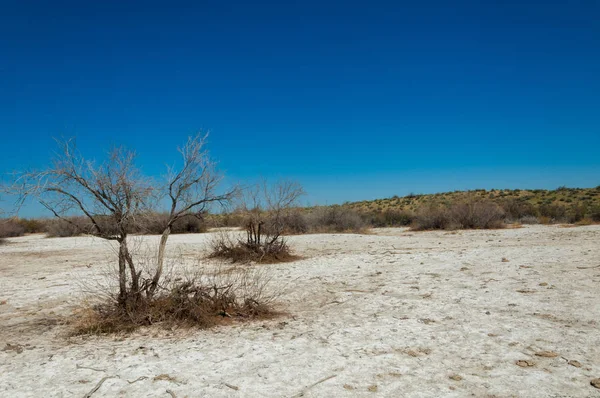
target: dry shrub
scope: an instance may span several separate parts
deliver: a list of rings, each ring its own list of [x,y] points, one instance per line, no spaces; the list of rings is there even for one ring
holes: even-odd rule
[[[582,219],[575,222],[575,225],[581,226],[585,226],[594,224],[594,221],[590,218],[582,218]]]
[[[600,222],[600,206],[594,206],[596,207],[592,207],[589,211],[589,218],[594,222]]]
[[[203,328],[208,328],[227,321],[243,321],[275,317],[280,314],[272,308],[277,295],[268,286],[271,278],[262,270],[244,267],[226,270],[217,268],[210,272],[201,271],[166,282],[166,286],[157,294],[150,298],[143,296],[135,301],[128,301],[125,307],[118,304],[116,297],[93,305],[87,305],[76,313],[76,318],[72,323],[72,331],[73,335],[130,332],[142,326],[148,326],[156,324],[171,328],[175,326]]]
[[[572,223],[578,223],[586,219],[587,207],[583,205],[574,205],[568,210],[566,215],[567,221],[567,222]]]
[[[538,217],[532,216],[525,216],[521,218],[517,221],[521,224],[527,224],[531,225],[538,224],[541,222],[538,219]]]
[[[67,237],[78,236],[84,233],[91,233],[93,230],[93,225],[88,220],[83,217],[71,217],[64,219],[53,219],[48,221],[46,225],[46,233],[48,237]]]
[[[42,219],[28,219],[20,218],[15,221],[23,227],[26,234],[41,233],[46,232],[46,220]]]
[[[446,207],[431,205],[432,206],[422,207],[418,210],[411,226],[411,230],[432,230],[437,229],[448,230],[458,228],[452,222],[449,211]]]
[[[538,215],[538,212],[534,205],[530,203],[523,199],[511,198],[502,200],[499,204],[509,220],[517,220],[522,219],[526,217],[534,217]]]
[[[566,222],[567,220],[567,207],[561,205],[545,204],[540,206],[539,207],[540,220],[543,217],[551,220],[547,223],[551,223]]]
[[[284,234],[304,234],[309,232],[309,226],[307,220],[305,216],[302,212],[298,210],[288,212],[290,213],[283,215],[282,219],[284,226]]]
[[[265,264],[287,262],[293,261],[300,258],[291,253],[291,250],[286,241],[282,236],[275,240],[255,243],[253,240],[243,239],[241,235],[234,231],[222,230],[213,234],[209,242],[209,258],[215,258],[226,259],[236,263],[247,263],[252,261]]]
[[[166,227],[169,219],[169,215],[165,213],[148,213],[139,217],[134,229],[136,233],[143,234],[158,235],[162,234]],[[206,232],[207,226],[203,218],[203,215],[198,215],[190,213],[177,220],[173,225],[171,231],[172,234],[200,233]]]
[[[217,228],[222,228],[243,227],[245,219],[243,212],[239,210],[237,210],[230,213],[215,214],[207,215],[207,223],[210,227]]]
[[[372,212],[368,214],[369,219],[369,223],[374,227],[394,227],[407,226],[411,224],[415,218],[415,214],[409,211],[400,210],[392,209],[386,209],[382,212]]]
[[[502,228],[504,225],[505,212],[499,206],[491,202],[485,202],[468,202],[456,204],[451,207],[451,216],[453,221],[461,229],[491,229]]]
[[[68,237],[86,234],[96,235],[97,232],[92,223],[84,217],[67,217],[63,219],[53,219],[45,222],[45,231],[48,237]],[[137,215],[131,226],[131,232],[139,234],[162,234],[168,221],[168,215],[164,213],[148,213]],[[189,214],[176,221],[172,228],[172,234],[195,233],[207,232],[206,224],[201,217],[193,214]],[[115,220],[110,216],[95,216],[96,220],[104,232],[109,235],[118,235]]]
[[[423,207],[418,211],[412,226],[412,230],[426,230],[441,229],[445,230],[460,229],[489,229],[502,228],[504,225],[505,214],[499,206],[492,202],[480,201],[470,201],[451,205],[450,207],[442,206],[435,206]]]
[[[190,214],[179,219],[174,222],[171,233],[174,234],[197,233],[203,233],[207,231],[207,226],[203,219],[195,215]]]
[[[0,221],[0,238],[5,238],[23,236],[25,233],[25,229],[17,220],[13,219],[5,219]]]
[[[360,233],[365,232],[367,225],[360,215],[355,211],[346,207],[337,205],[316,208],[305,216],[309,231],[321,233],[332,232],[351,232]]]

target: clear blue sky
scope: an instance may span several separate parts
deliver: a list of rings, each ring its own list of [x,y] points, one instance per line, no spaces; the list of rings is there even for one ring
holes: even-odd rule
[[[332,203],[422,192],[477,188],[555,188],[559,186],[595,186],[600,184],[600,6],[599,0],[548,2],[514,1],[420,1],[359,2],[347,1],[259,2],[3,1],[0,16],[0,171],[43,166],[51,156],[53,137],[77,136],[80,148],[90,157],[98,157],[112,144],[125,144],[138,150],[141,165],[148,174],[157,174],[176,157],[175,147],[199,129],[210,130],[210,150],[232,180],[283,176],[299,180],[309,193],[306,203]]]

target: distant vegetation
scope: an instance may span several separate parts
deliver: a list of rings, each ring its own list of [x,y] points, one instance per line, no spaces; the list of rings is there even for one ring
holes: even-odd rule
[[[370,225],[378,227],[388,226],[411,225],[416,229],[479,228],[490,228],[500,226],[499,221],[506,223],[541,223],[545,224],[556,223],[584,224],[600,222],[600,186],[593,188],[571,188],[561,187],[555,190],[486,190],[460,191],[425,195],[411,194],[406,196],[350,203],[343,205],[368,219]]]
[[[564,223],[584,225],[600,222],[600,186],[593,188],[571,188],[561,187],[555,190],[482,190],[460,191],[432,194],[410,194],[406,196],[349,203],[339,205],[296,208],[286,212],[281,219],[285,234],[364,232],[370,227],[387,227],[410,226],[415,230],[442,229],[471,229],[500,228],[509,223],[532,224]],[[86,219],[82,217],[69,218],[72,224],[63,220],[47,219],[11,219],[0,222],[0,238],[19,236],[30,233],[44,233],[51,237],[74,236],[86,230],[93,231],[92,225],[85,226]],[[172,234],[205,232],[209,227],[248,227],[248,211],[240,209],[224,214],[212,214],[190,215],[179,220],[173,226]],[[136,234],[160,234],[167,214],[151,213],[140,217],[134,229]]]
[[[80,216],[75,216],[58,219],[54,218],[50,219],[41,219],[13,218],[0,221],[0,238],[23,236],[24,234],[42,233],[49,237],[68,237],[86,234],[95,235],[96,233],[92,223],[86,217]],[[169,215],[165,213],[147,213],[139,216],[136,223],[132,228],[132,233],[148,235],[157,234],[161,234]],[[190,214],[188,216],[180,218],[173,224],[172,233],[176,234],[205,232],[208,226],[202,215]],[[100,217],[100,222],[102,225],[102,218]],[[107,219],[106,224],[110,224]]]
[[[360,233],[371,227],[392,227],[409,226],[414,230],[449,229],[480,229],[501,228],[507,224],[550,224],[559,223],[585,225],[600,222],[600,186],[595,188],[569,188],[561,187],[555,190],[483,190],[461,191],[433,194],[410,194],[404,197],[395,196],[391,198],[349,203],[338,205],[297,208],[287,213],[285,223],[285,234],[351,232]],[[230,213],[209,216],[209,226],[236,227],[244,225],[243,215],[238,210]]]

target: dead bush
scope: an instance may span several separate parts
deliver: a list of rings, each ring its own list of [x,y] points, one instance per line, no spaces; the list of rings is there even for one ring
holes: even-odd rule
[[[202,233],[207,231],[207,226],[202,216],[196,215],[192,213],[177,220],[173,224],[172,229],[172,233],[175,234],[198,233]]]
[[[544,204],[539,207],[539,212],[540,216],[545,218],[543,219],[549,219],[548,223],[552,223],[565,222],[567,221],[567,207],[560,205],[548,204]]]
[[[234,263],[243,263],[254,262],[266,264],[294,261],[300,257],[294,255],[284,239],[279,239],[270,244],[266,245],[262,244],[258,246],[243,238],[238,232],[224,230],[213,234],[209,242],[209,257],[214,258],[227,259]]]
[[[505,213],[499,206],[491,202],[485,202],[466,202],[453,205],[450,209],[451,218],[453,223],[457,225],[459,229],[489,229],[502,228],[504,224]]]
[[[499,206],[491,202],[479,201],[469,201],[448,206],[435,206],[423,207],[418,211],[412,226],[412,230],[426,230],[441,229],[445,230],[458,229],[487,229],[502,228],[504,225],[505,214]]]
[[[23,236],[25,233],[25,229],[17,220],[13,219],[5,219],[0,221],[0,238],[5,238]]]
[[[290,253],[290,249],[283,235],[287,229],[286,221],[290,218],[298,198],[304,194],[302,187],[296,182],[283,180],[271,185],[263,181],[250,188],[243,191],[239,196],[238,210],[243,216],[243,226],[244,234],[238,234],[234,237],[226,231],[216,234],[211,245],[211,256],[217,258],[227,258],[233,261],[279,262],[292,260],[294,256]]]
[[[508,220],[517,220],[521,219],[525,217],[537,216],[538,212],[534,205],[524,200],[512,198],[502,200],[499,204],[503,210]]]
[[[305,216],[309,231],[322,233],[331,232],[351,232],[360,233],[365,232],[367,225],[361,216],[354,210],[338,205],[326,207],[320,207],[313,210]]]
[[[387,209],[382,212],[373,212],[368,215],[369,222],[371,226],[376,227],[397,227],[410,225],[416,216],[411,212],[407,211],[392,209]]]
[[[28,219],[20,218],[15,221],[24,228],[24,234],[42,233],[46,232],[46,224],[45,220],[35,219]]]
[[[568,223],[578,223],[585,219],[586,219],[587,209],[588,208],[584,205],[574,205],[567,211],[566,216],[565,216]]]
[[[533,216],[525,216],[521,218],[517,221],[521,224],[531,224],[529,225],[539,224],[540,222],[537,217]]]
[[[46,235],[49,237],[67,237],[78,236],[84,233],[93,232],[93,226],[84,217],[70,217],[66,218],[58,218],[47,221],[46,226]]]
[[[165,213],[149,213],[138,217],[138,222],[135,229],[137,233],[155,235],[162,234],[168,224],[169,218],[169,214]],[[176,220],[171,227],[171,234],[200,233],[206,232],[207,228],[206,222],[204,220],[204,215],[198,215],[190,213]]]
[[[305,216],[301,211],[295,210],[283,215],[282,220],[284,227],[284,233],[293,235],[296,234],[304,234],[309,232],[309,226],[307,220]]]
[[[411,230],[431,230],[440,229],[444,230],[455,229],[458,227],[452,221],[449,210],[445,207],[432,205],[432,206],[421,207],[417,212],[415,217],[411,226]]]
[[[144,297],[128,301],[125,306],[119,303],[116,294],[106,301],[86,306],[76,313],[76,317],[72,323],[72,331],[73,335],[130,332],[142,326],[159,325],[171,328],[175,326],[187,327],[208,328],[227,321],[243,321],[270,318],[280,314],[272,308],[277,295],[268,287],[270,279],[264,270],[248,268],[225,269],[218,267],[211,271],[200,271],[184,277],[168,281],[152,298]]]
[[[600,206],[594,206],[596,207],[592,207],[589,211],[589,215],[590,219],[594,222],[600,222]]]
[[[243,227],[245,218],[242,211],[239,209],[228,213],[217,214],[213,214],[207,215],[207,223],[210,227],[217,228],[228,228]]]

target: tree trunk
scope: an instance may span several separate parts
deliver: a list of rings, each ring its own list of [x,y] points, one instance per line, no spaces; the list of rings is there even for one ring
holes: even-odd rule
[[[157,266],[156,271],[150,286],[148,290],[148,296],[151,297],[155,292],[161,277],[163,271],[164,261],[166,246],[169,236],[171,232],[171,226],[169,225],[163,232],[160,242],[159,247],[157,261]]]
[[[127,286],[126,263],[126,257],[128,254],[126,243],[124,239],[119,241],[119,252],[118,256],[119,268],[119,293],[118,302],[120,306],[125,307],[127,300]]]
[[[136,270],[132,257],[128,249],[127,242],[126,244],[126,237],[122,245],[122,249],[124,253],[124,257],[127,265],[130,271],[131,279],[131,288],[129,294],[137,299],[140,293],[139,282],[139,275]]]

